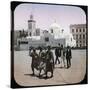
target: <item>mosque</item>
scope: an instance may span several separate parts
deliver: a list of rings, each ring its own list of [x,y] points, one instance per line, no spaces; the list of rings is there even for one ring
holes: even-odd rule
[[[69,45],[69,46],[74,47],[76,46],[76,42],[73,38],[73,35],[70,33],[64,33],[66,32],[62,29],[60,29],[60,26],[55,22],[52,24],[50,26],[48,30],[41,30],[40,28],[36,28],[36,20],[35,22],[34,17],[31,13],[30,18],[30,20],[28,20],[28,27],[27,32],[28,30],[28,36],[27,37],[19,38],[17,40],[17,46],[19,46],[20,50],[28,50],[30,46],[34,47],[45,46],[43,47],[50,45],[51,47],[55,47],[58,46],[59,43],[63,45],[65,47]]]

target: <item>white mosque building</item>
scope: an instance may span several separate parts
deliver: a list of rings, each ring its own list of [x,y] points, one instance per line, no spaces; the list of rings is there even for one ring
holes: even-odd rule
[[[28,36],[27,37],[19,38],[17,40],[17,44],[18,42],[17,46],[19,46],[20,50],[25,50],[30,49],[28,48],[32,46],[33,47],[46,46],[50,45],[52,47],[56,47],[59,45],[57,44],[61,44],[65,47],[68,46],[75,47],[76,46],[76,42],[73,38],[73,35],[70,33],[65,33],[63,29],[61,29],[59,25],[55,22],[52,24],[50,26],[48,30],[44,30],[38,29],[36,27],[36,22],[33,17],[33,15],[30,15],[30,20],[28,20],[28,31],[27,29],[28,33]]]

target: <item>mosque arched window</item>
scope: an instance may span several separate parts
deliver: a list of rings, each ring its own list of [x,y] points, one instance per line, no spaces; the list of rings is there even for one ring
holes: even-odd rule
[[[51,29],[51,33],[53,33],[53,29]]]
[[[32,29],[32,23],[30,21],[29,25],[29,29]]]
[[[45,42],[49,42],[49,37],[45,37]]]
[[[31,37],[31,32],[29,34]]]
[[[64,31],[64,29],[62,29],[62,34]]]

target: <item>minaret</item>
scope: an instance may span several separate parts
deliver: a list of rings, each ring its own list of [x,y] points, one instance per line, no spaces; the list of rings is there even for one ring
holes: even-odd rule
[[[64,31],[64,30],[65,29],[60,30],[62,31],[62,35]]]
[[[33,15],[31,13],[30,18],[30,20],[33,20]]]
[[[36,24],[36,20],[35,22],[34,18],[32,14],[30,16],[30,20],[28,20],[28,36],[35,36]]]

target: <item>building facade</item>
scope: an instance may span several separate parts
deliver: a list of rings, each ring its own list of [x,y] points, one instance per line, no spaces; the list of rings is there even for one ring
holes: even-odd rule
[[[40,28],[36,28],[36,20],[35,22],[34,18],[32,14],[30,16],[30,20],[28,20],[28,36],[40,36]]]
[[[59,43],[60,44],[64,46],[64,47],[69,46],[74,47],[76,46],[76,42],[73,38],[73,35],[70,33],[65,33],[64,30],[62,30],[59,25],[60,24],[58,24],[55,22],[52,24],[51,25],[48,29],[49,30],[41,30],[41,29],[36,27],[36,21],[34,19],[33,15],[30,15],[30,20],[28,20],[28,29],[24,31],[25,30],[21,31],[20,37],[18,38],[17,39],[17,46],[19,49],[20,50],[27,50],[30,48],[28,47],[33,47],[37,48],[41,46],[46,47],[49,45],[52,47],[57,47]],[[43,31],[42,33],[40,32]],[[26,33],[27,31],[27,35]]]
[[[20,38],[28,36],[28,31],[27,31],[23,29],[24,30],[15,30],[14,33],[14,45],[17,45],[17,39]]]
[[[20,36],[20,30],[16,30],[15,32],[14,30],[14,45],[17,45],[17,40]]]
[[[86,47],[86,32],[87,32],[86,28],[86,24],[73,24],[75,25],[70,25],[70,32],[72,33],[73,37],[76,41],[76,47]]]

